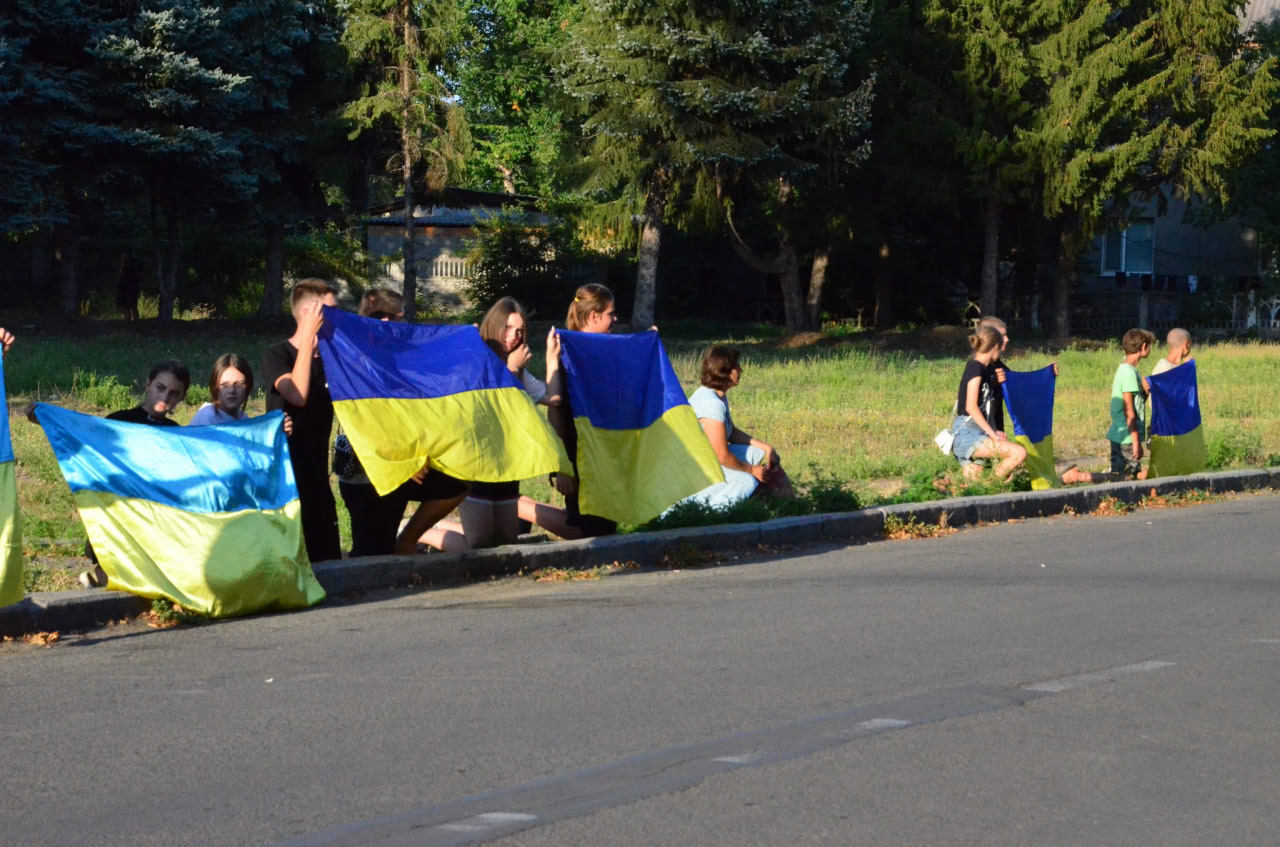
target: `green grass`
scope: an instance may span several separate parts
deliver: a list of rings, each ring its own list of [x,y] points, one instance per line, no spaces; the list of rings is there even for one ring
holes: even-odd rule
[[[963,488],[940,489],[934,480],[956,469],[954,461],[936,451],[931,438],[947,423],[967,349],[962,329],[942,328],[899,333],[839,332],[805,347],[789,350],[777,327],[673,323],[661,328],[677,372],[688,391],[695,387],[700,352],[712,342],[729,342],[743,350],[743,382],[729,394],[736,425],[775,445],[803,496],[792,504],[753,500],[727,515],[686,508],[645,528],[804,514],[888,502],[906,502],[1024,487],[1017,476],[1009,487],[986,480]],[[207,372],[218,355],[234,351],[257,363],[264,348],[283,337],[286,332],[220,322],[191,322],[160,331],[148,322],[133,330],[101,323],[85,336],[43,335],[16,327],[19,340],[5,362],[20,498],[29,555],[51,555],[43,540],[67,542],[56,552],[72,552],[85,534],[43,432],[17,413],[28,401],[38,398],[97,415],[135,404],[150,364],[166,357],[185,361],[192,370],[195,385],[175,418],[184,424],[207,397]],[[1280,408],[1274,387],[1280,384],[1280,350],[1274,344],[1246,342],[1199,345],[1194,351],[1199,370],[1202,408],[1212,468],[1231,468],[1280,462]],[[1031,370],[1055,361],[1061,366],[1056,393],[1054,440],[1059,459],[1079,460],[1084,469],[1106,469],[1109,387],[1121,354],[1117,343],[1081,342],[1065,349],[1023,344],[1015,334],[1005,359],[1012,368]],[[544,478],[524,483],[524,493],[547,502],[558,502]],[[349,519],[338,497],[343,545],[350,546]],[[254,414],[264,411],[260,389],[249,404]],[[530,336],[539,345],[547,328],[533,326]],[[1156,361],[1154,357],[1139,367],[1145,375]],[[531,367],[542,372],[540,349]]]

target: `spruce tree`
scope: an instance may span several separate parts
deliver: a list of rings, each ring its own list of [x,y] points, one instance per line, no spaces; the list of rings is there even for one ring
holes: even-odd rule
[[[800,213],[807,191],[814,192],[862,158],[870,94],[866,81],[853,78],[850,69],[867,21],[861,0],[718,0],[714,2],[614,0],[589,0],[583,21],[570,27],[573,39],[560,64],[567,90],[586,104],[589,116],[583,130],[596,139],[595,153],[644,201],[634,324],[651,322],[662,221],[672,200],[713,189],[733,225],[736,201],[750,197],[766,205],[768,252],[755,248],[758,238],[731,225],[739,252],[758,266],[781,274],[788,327],[795,332],[809,325],[809,312],[799,278],[796,234],[810,223]]]
[[[427,191],[439,191],[461,170],[469,141],[462,110],[453,103],[440,73],[454,31],[459,26],[458,7],[452,0],[354,0],[349,4],[342,41],[358,60],[376,69],[363,95],[348,104],[343,113],[356,124],[352,136],[393,127],[399,140],[397,152],[388,162],[388,168],[399,172],[403,194],[404,234],[403,250],[405,313],[410,320],[416,314],[417,274],[413,225],[415,180],[420,174]]]

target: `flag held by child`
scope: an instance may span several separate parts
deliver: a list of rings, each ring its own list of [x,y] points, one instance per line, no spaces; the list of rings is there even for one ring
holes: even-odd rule
[[[492,482],[522,480],[553,472],[572,471],[562,443],[515,377],[484,342],[475,326],[414,325],[363,318],[327,306],[317,341],[336,415],[377,493],[390,493],[427,464],[461,480]]]
[[[1032,372],[1006,371],[1006,380],[1003,386],[1006,405],[1013,424],[1015,439],[1028,451],[1024,466],[1030,475],[1033,489],[1038,490],[1060,487],[1061,483],[1055,469],[1052,431],[1056,376],[1052,365]]]
[[[579,504],[582,512],[636,525],[655,517],[674,503],[725,479],[721,467],[674,372],[657,332],[621,335],[560,331],[561,358],[577,431],[578,447]]]
[[[1151,398],[1151,442],[1148,477],[1187,475],[1205,470],[1207,462],[1207,454],[1198,399],[1198,387],[1195,360],[1190,360],[1181,365],[1159,374],[1148,376]]]
[[[0,607],[20,601],[24,595],[22,527],[17,497],[14,456],[12,448],[2,354],[0,354],[0,409],[4,410],[3,421],[0,421]]]
[[[166,598],[190,610],[217,617],[314,605],[326,595],[312,572],[303,541],[298,495],[279,411],[250,421],[199,427],[154,427],[93,417],[39,403],[35,410],[74,497],[99,563],[109,578],[108,587],[155,599]]]

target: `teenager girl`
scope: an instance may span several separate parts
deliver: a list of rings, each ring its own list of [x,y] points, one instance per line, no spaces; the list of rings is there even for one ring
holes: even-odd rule
[[[1003,344],[1003,333],[995,326],[979,326],[968,339],[973,354],[965,366],[957,394],[957,414],[950,429],[954,437],[952,451],[961,464],[966,478],[973,478],[981,473],[982,465],[972,461],[976,459],[1000,459],[994,471],[999,479],[1006,479],[1026,459],[1026,450],[1018,443],[1007,440],[1003,432],[994,427],[982,410],[992,406],[994,388],[998,383],[995,373],[996,366]]]
[[[200,407],[190,421],[190,425],[206,425],[226,423],[247,418],[245,407],[254,387],[254,379],[252,369],[244,358],[234,353],[228,353],[219,357],[214,364],[209,381],[210,401]]]
[[[512,297],[502,297],[487,311],[479,326],[481,336],[535,402],[554,407],[560,405],[562,392],[559,352],[560,346],[554,328],[548,333],[545,358],[547,380],[543,382],[528,372],[527,366],[533,355],[527,343],[528,319],[523,307]],[[518,481],[495,483],[473,482],[468,497],[459,507],[460,525],[440,524],[464,533],[469,548],[513,542],[519,537],[521,512],[532,516],[525,519],[535,522],[537,506],[545,506],[529,499],[530,506],[522,507]]]
[[[617,530],[616,523],[600,516],[582,514],[579,509],[576,467],[577,436],[571,398],[567,386],[563,385],[559,405],[551,406],[548,411],[549,420],[563,441],[570,460],[574,463],[575,476],[558,474],[553,477],[554,486],[565,496],[566,510],[558,510],[527,498],[521,498],[521,517],[544,527],[565,538],[578,538],[614,534]],[[610,290],[603,285],[593,283],[578,287],[566,317],[566,326],[570,330],[592,333],[609,333],[616,321],[614,298]]]

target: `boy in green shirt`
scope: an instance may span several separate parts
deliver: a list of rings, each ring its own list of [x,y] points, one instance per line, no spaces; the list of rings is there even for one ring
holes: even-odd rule
[[[1118,474],[1123,478],[1145,478],[1141,470],[1142,446],[1145,439],[1145,401],[1147,396],[1137,369],[1137,362],[1148,357],[1155,339],[1153,334],[1144,329],[1131,329],[1123,335],[1122,343],[1126,356],[1119,366],[1113,380],[1110,403],[1111,424],[1107,434],[1110,445],[1111,472]]]

